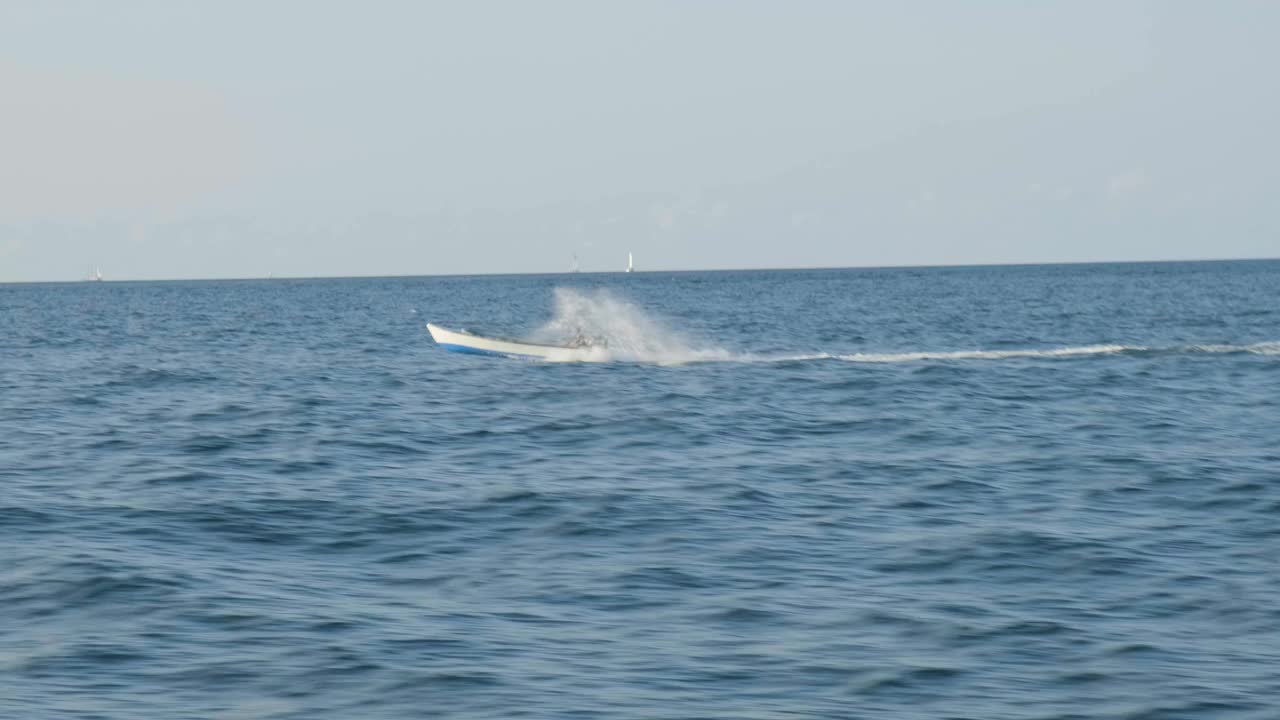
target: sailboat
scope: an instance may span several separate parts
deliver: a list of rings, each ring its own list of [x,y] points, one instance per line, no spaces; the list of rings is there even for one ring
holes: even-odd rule
[[[634,271],[633,259],[631,251],[628,254],[628,262],[626,270],[627,273],[635,272]]]
[[[93,271],[84,279],[92,282],[100,282],[104,279],[99,267],[95,267]]]
[[[573,260],[570,271],[572,273],[578,273],[580,270],[577,254],[573,255]]]

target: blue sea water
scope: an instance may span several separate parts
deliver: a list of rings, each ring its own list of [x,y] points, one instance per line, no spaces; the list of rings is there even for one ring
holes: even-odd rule
[[[780,718],[1180,719],[1280,717],[1280,261],[746,272],[21,285],[0,286],[0,718]],[[443,353],[425,332],[425,322],[546,340],[578,328],[610,342],[591,362],[552,363]]]

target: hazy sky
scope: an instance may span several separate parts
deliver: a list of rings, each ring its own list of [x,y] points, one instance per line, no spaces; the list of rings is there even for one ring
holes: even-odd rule
[[[78,279],[97,264],[108,279],[563,271],[576,253],[584,270],[619,270],[632,250],[639,269],[886,265],[1280,256],[1280,2],[897,2],[695,2],[285,2],[76,2],[0,0],[0,281]]]

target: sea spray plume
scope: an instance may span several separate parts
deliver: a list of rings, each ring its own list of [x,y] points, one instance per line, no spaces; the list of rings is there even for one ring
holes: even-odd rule
[[[566,288],[556,288],[554,292],[554,314],[551,320],[532,334],[533,341],[564,345],[582,340],[586,346],[566,354],[565,360],[594,361],[616,360],[670,364],[733,359],[732,355],[723,349],[696,345],[692,339],[670,328],[666,322],[603,289],[587,292]]]

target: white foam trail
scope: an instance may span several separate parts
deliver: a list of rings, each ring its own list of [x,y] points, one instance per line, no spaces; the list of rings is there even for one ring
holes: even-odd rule
[[[994,360],[1016,358],[1058,358],[1143,352],[1178,353],[1249,353],[1265,355],[1280,355],[1280,341],[1268,341],[1245,345],[1232,345],[1228,344],[1155,347],[1131,345],[1103,344],[1045,349],[978,350],[964,351],[935,351],[892,353],[859,353],[844,355],[826,356],[848,362],[879,363],[912,362],[935,360]]]
[[[1245,345],[1211,344],[1189,346],[1188,350],[1209,353],[1233,353],[1244,352],[1265,355],[1280,355],[1280,341],[1268,341]]]
[[[930,360],[976,360],[1022,358],[1054,358],[1114,354],[1124,352],[1147,350],[1146,347],[1102,344],[1097,345],[1043,349],[980,350],[960,351],[889,353],[859,353],[835,356],[839,360],[850,362],[879,363],[910,362]]]
[[[625,361],[664,364],[735,360],[735,355],[717,347],[701,346],[690,338],[673,330],[663,321],[604,290],[586,292],[565,288],[556,288],[553,319],[533,333],[530,340],[551,344],[565,344],[580,336],[593,344],[587,347],[567,349],[549,359],[562,362],[594,362]]]

